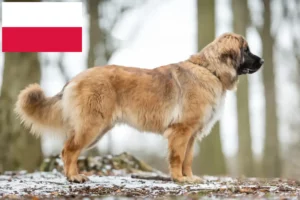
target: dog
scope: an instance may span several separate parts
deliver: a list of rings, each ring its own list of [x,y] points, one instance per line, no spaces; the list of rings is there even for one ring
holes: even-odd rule
[[[196,137],[202,138],[207,135],[220,116],[227,90],[236,90],[239,76],[257,72],[265,61],[258,56],[251,53],[247,42],[243,36],[235,33],[225,33],[216,38],[199,52],[180,62],[149,69],[112,65],[90,68],[80,73],[67,83],[59,93],[52,97],[46,97],[39,84],[31,84],[21,91],[16,102],[15,111],[26,127],[30,128],[32,134],[41,135],[46,129],[67,137],[61,154],[64,165],[64,172],[69,182],[84,182],[89,179],[85,176],[78,173],[77,160],[82,150],[93,147],[101,137],[118,123],[124,123],[140,131],[158,133],[167,138],[168,142],[168,155],[170,175],[173,181],[195,183],[202,179],[192,174],[193,146]]]

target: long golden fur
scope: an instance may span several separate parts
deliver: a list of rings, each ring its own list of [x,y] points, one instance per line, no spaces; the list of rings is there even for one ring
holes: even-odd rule
[[[66,84],[60,93],[52,97],[46,97],[38,84],[31,84],[21,92],[18,98],[15,111],[27,127],[31,128],[31,133],[40,134],[45,130],[51,130],[67,136],[62,153],[65,173],[69,181],[82,182],[89,180],[83,175],[77,173],[77,159],[81,151],[92,146],[110,129],[117,123],[125,123],[141,131],[147,131],[162,134],[168,139],[169,161],[170,174],[173,180],[181,182],[196,182],[201,179],[193,175],[191,166],[193,157],[193,146],[196,136],[202,137],[208,134],[213,125],[218,119],[226,91],[235,89],[238,81],[237,69],[243,60],[241,48],[247,46],[247,42],[242,36],[232,33],[222,35],[206,46],[203,50],[184,61],[151,69],[144,69],[113,65],[90,68],[79,74]]]

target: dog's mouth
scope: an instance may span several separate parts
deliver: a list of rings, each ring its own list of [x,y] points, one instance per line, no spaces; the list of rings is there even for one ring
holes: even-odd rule
[[[246,74],[253,73],[257,70],[250,69],[248,68],[244,68],[243,70],[242,68],[242,74]]]
[[[257,69],[253,69],[245,68],[247,69],[243,69],[243,73],[246,74],[251,74],[257,72],[259,68]]]
[[[259,68],[243,68],[238,70],[238,75],[252,74],[258,71]]]
[[[245,74],[252,74],[256,72],[260,69],[264,62],[264,61],[265,60],[261,59],[251,65],[250,67],[242,67],[238,70],[238,74],[240,75]]]
[[[261,68],[264,63],[264,61],[265,60],[261,59],[255,63],[254,62],[254,66],[253,64],[254,68],[250,68],[248,71],[248,74],[252,74],[256,72]]]

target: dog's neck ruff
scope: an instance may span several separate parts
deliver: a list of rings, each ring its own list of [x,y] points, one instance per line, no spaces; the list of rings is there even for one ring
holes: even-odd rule
[[[200,67],[204,68],[208,71],[213,75],[218,78],[220,82],[222,82],[220,76],[215,72],[217,71],[212,71],[210,70],[204,65],[196,63],[191,60],[186,60],[189,62]]]
[[[208,71],[218,78],[220,82],[222,82],[220,77],[221,76],[217,75],[216,71],[213,72],[206,68]]]

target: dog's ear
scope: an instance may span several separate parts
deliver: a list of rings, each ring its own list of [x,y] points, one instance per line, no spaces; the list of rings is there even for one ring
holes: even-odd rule
[[[242,53],[242,49],[240,48],[227,48],[221,53],[220,58],[221,62],[223,62],[227,64],[231,63],[236,70],[240,64],[241,64],[243,55]]]
[[[228,59],[233,60],[237,60],[239,56],[240,52],[239,53],[238,51],[240,51],[240,49],[237,51],[238,50],[234,49],[226,49],[221,53],[220,57],[221,61],[226,62],[228,62]]]
[[[244,54],[243,53],[243,47],[245,43],[245,41],[243,37],[241,36],[229,35],[231,36],[227,36],[222,42],[223,43],[221,46],[222,48],[220,54],[220,58],[221,62],[224,62],[228,64],[228,62],[230,62],[236,70],[239,67],[243,61]]]
[[[240,50],[240,60],[238,64],[239,64],[238,66],[242,64],[243,62],[244,64],[245,58],[245,48],[248,48],[248,44],[244,37],[240,36],[239,38]]]

